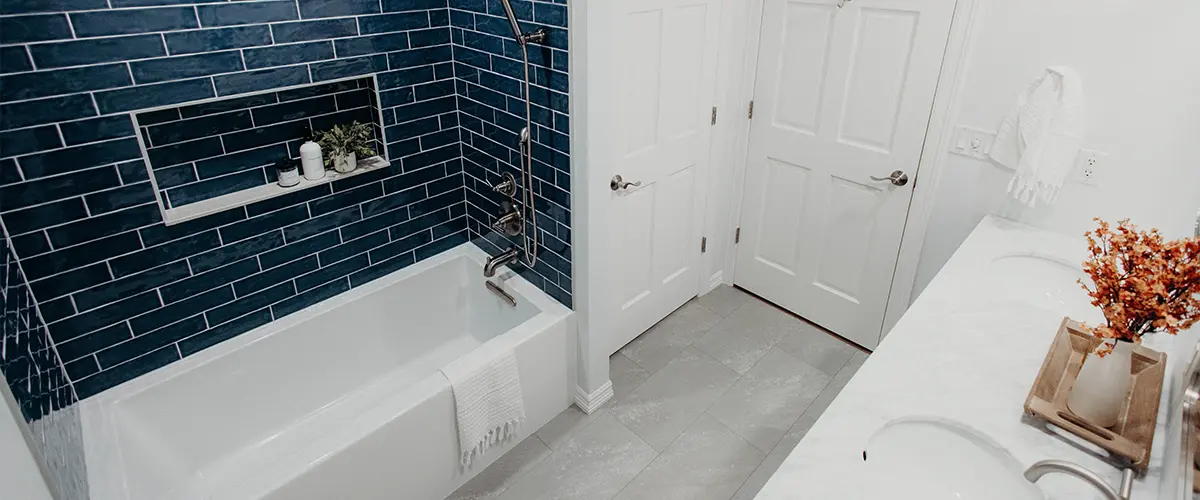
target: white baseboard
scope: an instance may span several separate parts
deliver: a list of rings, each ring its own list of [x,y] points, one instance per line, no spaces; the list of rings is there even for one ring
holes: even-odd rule
[[[577,386],[575,398],[576,405],[587,414],[591,414],[612,398],[614,395],[611,379],[602,386],[591,394],[585,393],[582,388]]]

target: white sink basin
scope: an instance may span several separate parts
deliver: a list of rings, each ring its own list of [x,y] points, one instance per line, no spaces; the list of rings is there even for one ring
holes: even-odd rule
[[[1039,500],[1044,498],[1039,489],[1024,478],[1022,465],[1006,450],[982,434],[962,424],[930,417],[911,417],[890,422],[872,436],[865,452],[867,473],[866,500]]]
[[[1081,265],[1055,256],[1034,253],[999,256],[993,260],[989,270],[996,285],[992,291],[1001,299],[1018,301],[1046,309],[1058,311],[1077,320],[1095,322],[1104,319],[1099,310],[1090,304],[1090,299],[1077,281],[1082,279],[1086,283],[1090,283],[1090,278],[1081,270]]]

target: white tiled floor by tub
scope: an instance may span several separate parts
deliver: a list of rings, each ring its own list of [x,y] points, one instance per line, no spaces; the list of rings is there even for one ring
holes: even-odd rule
[[[611,357],[610,374],[616,396],[590,416],[571,406],[446,499],[560,500],[747,500],[752,499],[867,357],[866,353],[816,327],[735,288],[722,287],[683,306]]]

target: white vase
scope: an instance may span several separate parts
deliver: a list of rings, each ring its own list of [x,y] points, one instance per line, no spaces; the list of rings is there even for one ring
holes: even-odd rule
[[[356,153],[351,153],[347,155],[335,156],[333,160],[334,168],[338,173],[347,173],[356,169],[357,165]]]
[[[1102,358],[1094,354],[1087,355],[1073,387],[1068,397],[1068,408],[1075,414],[1100,427],[1109,428],[1116,424],[1121,410],[1132,386],[1133,379],[1131,373],[1133,342],[1118,341],[1112,353]]]

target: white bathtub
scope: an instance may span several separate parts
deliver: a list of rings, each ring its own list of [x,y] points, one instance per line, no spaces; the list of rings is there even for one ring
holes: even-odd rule
[[[572,313],[523,279],[505,270],[505,287],[519,302],[513,309],[485,289],[482,267],[486,254],[469,243],[229,340],[84,401],[82,411],[89,481],[93,500],[235,499],[371,499],[440,500],[569,405],[574,387],[575,327]],[[459,470],[453,392],[439,368],[488,342],[512,345],[518,360],[527,418],[515,439],[503,447],[489,450],[471,471]]]

